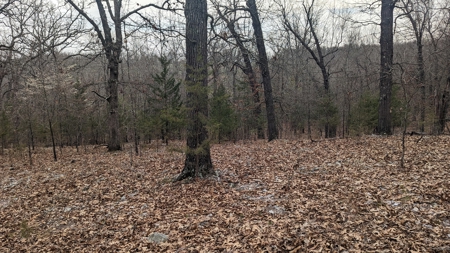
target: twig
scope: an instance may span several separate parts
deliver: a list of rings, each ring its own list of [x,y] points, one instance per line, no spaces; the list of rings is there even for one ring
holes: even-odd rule
[[[107,98],[101,95],[95,91],[91,91],[101,98],[107,101],[109,101],[110,97]]]

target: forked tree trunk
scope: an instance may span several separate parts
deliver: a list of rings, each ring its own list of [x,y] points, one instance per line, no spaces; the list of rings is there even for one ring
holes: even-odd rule
[[[184,168],[175,181],[179,181],[189,177],[203,177],[214,173],[211,158],[205,119],[208,117],[207,68],[207,0],[186,0],[185,10],[186,24],[186,75],[185,80],[187,87],[187,99],[186,104],[188,111],[187,136],[187,149]]]

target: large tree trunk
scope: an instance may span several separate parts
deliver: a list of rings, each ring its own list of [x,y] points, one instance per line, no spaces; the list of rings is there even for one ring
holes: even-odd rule
[[[119,115],[118,87],[119,81],[119,70],[120,56],[122,48],[122,32],[121,21],[118,19],[121,15],[121,1],[114,1],[114,14],[116,18],[114,21],[115,37],[116,37],[115,41],[113,40],[110,27],[109,27],[106,16],[106,12],[100,0],[96,0],[100,14],[105,35],[105,50],[108,61],[109,75],[107,91],[109,96],[108,98],[109,122],[109,126],[110,134],[108,142],[108,151],[114,151],[121,150]]]
[[[205,121],[208,117],[207,72],[207,0],[187,0],[185,6],[186,28],[186,71],[187,99],[186,104],[188,111],[187,138],[187,143],[188,149],[186,155],[185,164],[181,174],[177,177],[176,181],[182,180],[189,177],[203,177],[214,173],[210,153],[210,149]]]
[[[380,88],[379,111],[379,115],[377,132],[380,134],[385,134],[392,135],[392,129],[391,105],[392,85],[392,75],[393,53],[393,12],[396,0],[382,0],[381,17],[381,30],[380,43],[381,51],[380,74]]]
[[[257,47],[259,56],[259,64],[261,71],[263,82],[265,99],[267,120],[268,128],[268,140],[271,141],[278,138],[278,132],[276,124],[275,110],[272,92],[271,79],[269,68],[269,66],[264,40],[261,24],[255,0],[247,0],[246,3],[252,18],[252,23],[256,40]]]

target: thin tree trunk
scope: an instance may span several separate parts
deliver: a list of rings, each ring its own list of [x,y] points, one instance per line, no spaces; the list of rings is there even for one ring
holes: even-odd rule
[[[30,138],[31,139],[30,133],[29,132],[28,145],[28,155],[30,167],[33,166],[32,153]]]
[[[446,122],[447,122],[446,117],[449,108],[449,104],[450,98],[449,100],[450,94],[449,90],[450,84],[450,76],[447,81],[447,86],[443,92],[440,100],[442,100],[438,102],[438,108],[437,112],[438,116],[438,134],[442,134],[445,130]]]
[[[57,161],[56,144],[54,136],[54,133],[52,123],[50,119],[49,118],[49,122],[48,120],[50,131],[52,143],[53,155],[54,161]]]
[[[259,58],[258,57],[259,62],[258,63],[260,67],[263,81],[265,99],[267,120],[268,128],[268,140],[271,141],[278,138],[278,131],[276,123],[275,110],[272,92],[271,78],[269,68],[269,64],[266,51],[262,29],[256,4],[254,0],[247,0],[246,3],[252,18],[252,23],[256,40],[256,45],[258,50]]]
[[[425,132],[425,128],[426,106],[426,95],[425,74],[424,64],[423,51],[423,47],[422,43],[421,38],[417,39],[418,55],[417,64],[418,62],[418,81],[420,86],[421,96],[421,101],[420,118],[421,122],[419,127],[421,132]]]
[[[139,135],[138,135],[136,127],[134,127],[134,144],[135,152],[136,156],[139,156]]]
[[[32,127],[31,120],[29,122],[29,129],[31,142],[31,146],[33,151],[35,150],[34,133]]]

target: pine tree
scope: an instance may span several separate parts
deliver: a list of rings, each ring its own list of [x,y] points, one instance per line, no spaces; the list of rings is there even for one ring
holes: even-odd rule
[[[217,90],[213,94],[211,105],[210,121],[211,127],[217,135],[219,142],[225,138],[230,136],[237,127],[238,122],[235,113],[231,104],[230,105],[229,96],[226,92],[225,88],[221,83]]]
[[[180,129],[183,125],[184,121],[184,117],[182,113],[182,104],[180,90],[181,82],[177,82],[173,74],[170,74],[170,66],[171,62],[165,55],[158,58],[163,70],[160,73],[152,75],[154,83],[150,85],[151,91],[154,96],[149,99],[149,103],[152,107],[154,114],[154,123],[161,133],[161,138],[166,144],[168,143],[169,135],[173,130]]]

